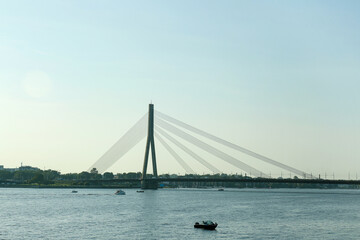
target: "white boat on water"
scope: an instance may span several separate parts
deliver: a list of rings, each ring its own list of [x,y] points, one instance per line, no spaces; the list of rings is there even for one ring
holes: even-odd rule
[[[125,195],[125,192],[122,190],[117,190],[115,193],[115,195]]]

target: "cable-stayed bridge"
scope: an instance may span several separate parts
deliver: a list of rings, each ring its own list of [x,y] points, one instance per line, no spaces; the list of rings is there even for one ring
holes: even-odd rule
[[[154,105],[150,104],[148,113],[146,114],[102,156],[88,169],[96,168],[99,172],[103,173],[143,139],[147,136],[141,182],[143,188],[157,188],[158,180],[156,156],[155,143],[155,137],[157,145],[159,142],[188,174],[195,174],[195,172],[189,164],[183,159],[182,155],[186,155],[186,159],[190,158],[207,169],[215,174],[221,172],[218,167],[211,163],[205,158],[201,156],[197,153],[200,150],[232,166],[237,171],[244,171],[248,176],[255,177],[250,180],[241,180],[254,182],[259,181],[279,182],[318,183],[316,182],[325,183],[322,179],[317,179],[310,174],[267,157],[237,145],[194,127],[160,112],[154,110]],[[298,179],[273,179],[267,174],[248,164],[226,152],[202,140],[206,139],[209,141],[241,153],[296,175]],[[147,172],[148,161],[151,152],[153,175],[149,178]],[[187,178],[175,179],[161,179],[161,181],[194,181],[194,179],[185,179]],[[236,181],[227,179],[209,179],[209,181]],[[181,156],[176,150],[170,146],[169,142],[183,153]],[[339,183],[338,180],[326,180],[326,183]],[[340,183],[348,184],[346,180]],[[139,179],[134,179],[134,181],[139,181]],[[355,181],[350,181],[352,185]]]

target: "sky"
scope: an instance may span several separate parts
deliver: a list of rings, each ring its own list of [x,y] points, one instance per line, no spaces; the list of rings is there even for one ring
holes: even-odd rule
[[[17,167],[22,164],[66,172],[80,172],[86,170],[100,157],[147,112],[148,104],[152,102],[157,110],[217,136],[283,163],[310,173],[346,178],[360,177],[360,94],[360,1],[240,1],[204,1],[100,1],[82,0],[40,1],[0,0],[0,166]],[[108,170],[115,172],[141,171],[144,156],[145,140]],[[158,168],[159,173],[183,173],[182,168],[157,144]],[[254,162],[245,156],[238,157],[274,175],[289,174]],[[223,167],[226,173],[241,172],[230,167]]]

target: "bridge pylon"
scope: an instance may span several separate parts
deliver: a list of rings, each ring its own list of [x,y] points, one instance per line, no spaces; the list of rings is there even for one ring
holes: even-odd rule
[[[157,181],[153,179],[150,181],[147,180],[147,168],[150,149],[151,147],[151,154],[153,170],[153,178],[158,179],[156,160],[155,146],[154,137],[154,106],[153,104],[149,104],[148,123],[148,132],[146,145],[144,161],[142,174],[141,181],[141,188],[144,189],[157,189],[158,187],[158,183]]]

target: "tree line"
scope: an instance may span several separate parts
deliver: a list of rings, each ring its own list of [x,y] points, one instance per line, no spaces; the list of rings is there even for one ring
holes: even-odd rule
[[[49,169],[49,170],[32,169],[12,171],[2,169],[0,172],[0,181],[3,184],[10,182],[21,185],[46,185],[48,186],[59,185],[63,186],[68,185],[82,185],[89,186],[94,184],[94,180],[130,179],[141,179],[143,173],[139,172],[116,173],[106,172],[101,175],[95,167],[89,171],[83,171],[79,173],[67,173],[63,174],[58,171]],[[256,183],[236,182],[170,182],[165,185],[169,187],[188,187],[192,188],[213,187],[246,188],[338,188],[339,186],[335,184],[315,184],[283,183],[272,183],[260,182]],[[201,174],[203,175],[193,174],[180,175],[174,174],[164,174],[158,175],[159,179],[164,178],[207,178],[215,179],[217,178],[226,179],[226,178],[235,179],[251,178],[251,177],[244,175],[220,173],[222,174]],[[114,183],[95,181],[98,187],[115,186]],[[118,184],[122,184],[123,187],[138,187],[139,183],[115,183]],[[350,188],[357,188],[360,186],[356,185],[357,186],[346,186]],[[152,177],[152,174],[147,174],[148,179]],[[298,178],[295,175],[294,178]]]
[[[140,179],[142,173],[139,172],[119,173],[115,174],[111,172],[106,172],[101,174],[94,168],[90,171],[83,171],[79,173],[68,173],[62,174],[61,172],[54,170],[20,170],[14,171],[4,170],[0,170],[0,181],[9,181],[25,183],[37,183],[50,184],[56,181],[61,181],[64,180],[69,181],[100,180],[102,179],[109,180],[116,178],[121,179],[133,179],[135,178]]]

